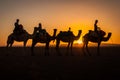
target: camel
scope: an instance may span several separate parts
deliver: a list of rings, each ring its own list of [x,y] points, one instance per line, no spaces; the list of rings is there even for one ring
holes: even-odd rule
[[[7,46],[5,47],[12,47],[12,46],[14,42],[15,41],[19,42],[23,42],[25,48],[26,46],[26,42],[27,44],[28,39],[32,39],[33,35],[34,36],[38,29],[36,28],[38,27],[34,27],[34,31],[33,34],[30,34],[26,31],[23,33],[19,35],[17,35],[13,33],[11,33],[8,37],[7,42]]]
[[[56,36],[56,49],[58,51],[59,54],[59,51],[58,51],[59,50],[59,44],[60,44],[60,41],[68,43],[67,50],[69,49],[69,46],[71,48],[71,52],[72,52],[72,46],[74,41],[79,39],[82,32],[82,30],[80,30],[78,31],[78,35],[76,36],[73,33],[72,31],[60,31],[60,33]],[[60,55],[60,54],[59,55]]]
[[[45,56],[48,55],[49,57],[49,43],[53,40],[55,40],[56,33],[57,29],[54,29],[53,36],[52,36],[46,32],[45,35],[41,35],[39,31],[33,38],[32,41],[31,53],[33,53],[30,55],[34,56],[34,49],[35,45],[39,42],[40,43],[45,43],[46,44],[45,49]],[[47,53],[47,51],[48,51],[48,52]]]
[[[101,42],[105,41],[103,42],[105,42],[109,40],[112,34],[110,31],[107,36],[108,37],[104,37],[106,33],[104,32],[103,34],[99,33],[102,35],[97,36],[97,37],[93,35],[92,36],[90,32],[92,31],[90,29],[89,33],[88,33],[83,36],[83,41],[82,39],[83,43],[83,51],[84,55],[86,55],[84,49],[85,47],[86,49],[86,50],[89,56],[91,56],[91,55],[88,49],[88,43],[90,42],[97,43],[98,44],[97,49],[97,53],[98,57],[100,54],[99,50]],[[94,32],[94,31],[93,30],[93,32]]]

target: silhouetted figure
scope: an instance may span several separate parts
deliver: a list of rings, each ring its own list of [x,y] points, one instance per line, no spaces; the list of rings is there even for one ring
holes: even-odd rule
[[[69,49],[70,46],[71,50],[72,53],[72,46],[74,41],[79,39],[82,32],[81,30],[78,31],[78,35],[76,37],[71,30],[70,32],[70,28],[71,29],[70,27],[68,31],[60,31],[60,33],[58,33],[57,37],[56,35],[56,51],[60,52],[59,51],[59,47],[60,41],[62,41],[68,43],[67,49]],[[58,55],[59,55],[59,54],[58,53]],[[71,55],[72,55],[72,54],[71,53]]]
[[[97,38],[97,37],[101,37],[106,35],[106,34],[103,30],[99,29],[101,28],[97,26],[98,20],[95,20],[94,27],[94,31],[90,30],[89,31],[89,35]]]
[[[70,26],[68,31],[72,31],[71,30]]]
[[[15,29],[14,27],[13,33],[16,35],[20,35],[26,32],[23,28],[23,25],[21,24],[19,24],[19,19],[16,19],[16,22],[14,23]]]
[[[39,23],[38,28],[39,32],[43,31],[42,30],[42,25],[43,24]]]
[[[16,22],[14,23],[15,29],[14,27],[13,33],[16,33],[14,34],[18,33],[19,29],[19,19],[16,19]]]
[[[46,30],[44,29],[42,29],[42,25],[43,24],[39,23],[38,29],[39,31],[39,33],[42,37],[44,35],[45,37],[46,33]]]
[[[97,27],[98,20],[95,20],[94,29],[94,30],[97,34],[98,30],[98,25]]]
[[[49,33],[48,34],[44,28],[43,30],[41,25],[40,23],[38,28],[36,28],[40,31],[36,34],[35,34],[32,40],[31,52],[32,54],[30,55],[34,56],[34,49],[35,45],[39,42],[40,43],[45,43],[46,44],[45,49],[45,55],[49,55],[49,45],[50,41],[55,40],[56,34],[57,29],[54,29],[53,35],[52,37]],[[45,31],[45,36],[44,34]]]
[[[14,42],[14,41],[23,42],[24,43],[24,47],[26,47],[26,44],[29,38],[30,40],[34,35],[38,29],[36,27],[34,30],[34,34],[30,34],[25,30],[24,29],[22,24],[19,24],[19,19],[16,19],[16,22],[14,23],[15,29],[14,27],[13,33],[12,33],[8,36],[7,43],[7,47],[10,47],[8,46],[12,47],[12,46]]]
[[[28,39],[32,39],[34,37],[34,35],[36,35],[36,33],[38,31],[38,28],[36,27],[34,28],[33,34],[30,34],[26,31],[24,32],[24,34],[21,34],[21,35],[15,35],[15,33],[12,33],[8,36],[8,39],[7,39],[7,46],[6,47],[12,47],[12,45],[13,45],[14,41],[17,41],[17,42],[23,42],[25,48],[26,47],[26,43],[27,43]],[[22,29],[22,24],[20,28]],[[23,31],[23,30],[22,31]],[[23,32],[22,32],[23,33]]]

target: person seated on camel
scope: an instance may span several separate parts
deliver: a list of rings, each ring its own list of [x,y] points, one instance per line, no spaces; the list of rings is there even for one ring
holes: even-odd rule
[[[44,36],[42,35],[46,35],[46,30],[44,29],[42,29],[42,24],[40,22],[38,28],[40,35]]]
[[[68,33],[69,31],[68,35],[71,35],[72,31],[71,32],[71,27],[69,27]]]
[[[14,23],[15,29],[14,27],[13,33],[16,35],[20,35],[26,32],[23,28],[23,25],[21,24],[19,24],[19,19],[16,19],[16,22]]]
[[[106,33],[102,30],[101,31],[100,27],[97,26],[98,20],[95,20],[94,29],[94,31],[89,30],[90,34],[95,37],[105,36]]]
[[[16,19],[16,22],[14,24],[15,27],[13,31],[14,34],[18,34],[19,32],[19,19]]]

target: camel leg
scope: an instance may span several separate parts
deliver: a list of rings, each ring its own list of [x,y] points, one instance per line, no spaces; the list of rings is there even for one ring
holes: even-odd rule
[[[59,40],[56,40],[56,50],[58,50],[60,42]]]
[[[97,51],[97,55],[100,56],[100,43],[101,45],[100,41],[98,44]]]
[[[49,57],[49,42],[47,42],[45,48],[45,56],[47,56],[48,55]]]
[[[67,50],[69,50],[70,42],[68,42]]]
[[[11,41],[10,46],[11,48],[12,46],[14,42],[15,41]]]
[[[11,48],[14,42],[14,40],[10,39],[8,39],[7,42],[7,46],[5,47],[9,47],[10,46]]]
[[[31,56],[34,56],[34,48],[37,42],[33,41],[32,42],[31,52]]]
[[[85,47],[85,43],[83,41],[83,45],[82,49],[84,56],[86,56],[85,49],[84,51]]]
[[[24,49],[26,46],[27,41],[24,41]]]
[[[86,45],[86,49],[89,56],[91,56],[91,55],[88,48],[88,42]]]
[[[69,41],[66,49],[67,50],[66,55],[67,57],[69,53],[69,47],[71,43]]]
[[[58,56],[61,56],[59,49],[60,40],[56,40],[56,51]]]
[[[70,50],[71,56],[75,56],[72,54],[72,50],[73,42],[71,42],[71,47],[70,45],[71,50],[70,48],[71,52]]]
[[[6,47],[9,47],[9,43],[8,42]]]

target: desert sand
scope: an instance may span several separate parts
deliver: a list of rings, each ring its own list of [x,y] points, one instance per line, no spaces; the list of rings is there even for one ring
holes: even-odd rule
[[[31,56],[30,47],[26,47],[25,51],[23,47],[11,47],[13,48],[0,47],[0,79],[2,80],[6,79],[19,80],[84,80],[88,79],[95,80],[111,80],[109,79],[115,80],[119,80],[120,78],[120,46],[118,45],[116,46],[102,46],[100,49],[100,56],[97,56],[96,53],[96,47],[90,47],[89,49],[92,55],[93,56],[85,56],[83,55],[81,47],[74,47],[73,45],[73,52],[74,56],[68,55],[66,55],[67,52],[65,47],[60,47],[60,49],[62,56],[58,56],[56,55],[57,53],[54,48],[55,47],[50,47],[50,55],[48,56],[44,56],[44,47],[36,47],[35,50],[35,56]]]

